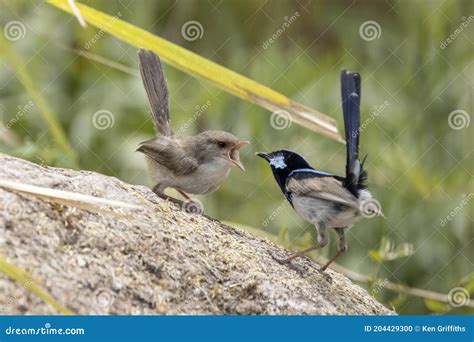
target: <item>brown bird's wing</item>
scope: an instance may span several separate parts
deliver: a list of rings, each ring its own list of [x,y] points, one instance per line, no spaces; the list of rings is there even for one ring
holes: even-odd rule
[[[165,77],[163,72],[161,63],[159,57],[152,51],[144,49],[140,49],[138,53],[139,58],[140,70],[143,83],[149,100],[151,111],[151,115],[154,122],[155,130],[158,135],[163,135],[168,136],[172,134],[170,122],[168,91]]]
[[[334,202],[358,209],[359,207],[357,199],[343,186],[342,182],[330,176],[324,177],[316,177],[303,178],[302,179],[290,178],[286,186],[287,191],[297,196],[307,196]]]
[[[187,154],[177,142],[165,137],[158,137],[141,143],[137,150],[138,151],[143,153],[150,158],[171,171],[178,176],[182,176],[190,174],[196,170],[198,166],[198,162]]]

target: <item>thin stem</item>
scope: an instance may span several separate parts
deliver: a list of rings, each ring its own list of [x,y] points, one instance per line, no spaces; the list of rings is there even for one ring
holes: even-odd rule
[[[38,90],[30,76],[26,67],[14,50],[2,35],[0,35],[0,50],[10,64],[13,68],[18,78],[21,83],[29,93],[47,125],[53,137],[58,145],[72,162],[75,167],[78,167],[77,160],[78,160],[77,155],[70,143],[61,125],[51,110],[47,102]]]
[[[434,300],[445,303],[449,303],[449,296],[446,294],[418,288],[414,288],[408,287],[402,284],[386,281],[383,287],[392,291],[426,299]],[[338,272],[346,276],[351,280],[363,283],[369,283],[374,281],[371,277],[348,269],[343,266],[339,264],[333,263],[331,267],[333,270]],[[323,264],[327,262],[328,258],[320,257],[316,260]],[[465,306],[470,308],[474,308],[474,303],[468,302]]]

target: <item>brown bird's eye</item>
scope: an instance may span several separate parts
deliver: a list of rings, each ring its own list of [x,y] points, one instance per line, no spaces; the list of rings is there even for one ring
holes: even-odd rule
[[[220,148],[225,148],[226,147],[226,143],[221,141],[220,141],[217,143]]]

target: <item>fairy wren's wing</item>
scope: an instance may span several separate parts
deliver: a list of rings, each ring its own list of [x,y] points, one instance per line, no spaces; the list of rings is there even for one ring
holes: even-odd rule
[[[161,63],[159,57],[152,51],[144,49],[140,49],[138,53],[140,65],[140,70],[143,83],[149,100],[151,111],[151,115],[154,122],[155,130],[157,135],[161,135],[170,136],[172,133],[170,122],[168,91],[165,77],[163,72]]]
[[[197,160],[191,155],[185,152],[175,139],[169,137],[159,136],[157,137],[141,143],[137,150],[138,151],[143,153],[156,162],[172,171],[174,175],[179,176],[189,175],[195,171],[199,165]]]
[[[292,177],[287,180],[286,189],[292,196],[306,196],[338,203],[355,209],[359,208],[357,198],[349,191],[344,187],[341,181],[331,176],[316,176],[311,172],[303,172],[299,173],[295,173]]]

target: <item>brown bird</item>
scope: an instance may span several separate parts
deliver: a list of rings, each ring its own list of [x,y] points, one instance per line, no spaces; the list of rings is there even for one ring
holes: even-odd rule
[[[232,166],[236,166],[245,171],[239,157],[239,149],[250,142],[237,138],[233,134],[223,131],[206,131],[193,136],[182,136],[174,135],[171,128],[167,85],[159,57],[150,50],[141,49],[138,53],[142,80],[150,103],[151,115],[155,127],[156,137],[141,143],[137,150],[145,155],[151,177],[156,183],[152,190],[160,196],[170,198],[164,195],[165,188],[174,188],[183,195],[186,199],[191,200],[187,194],[204,194],[216,191],[228,175]]]

